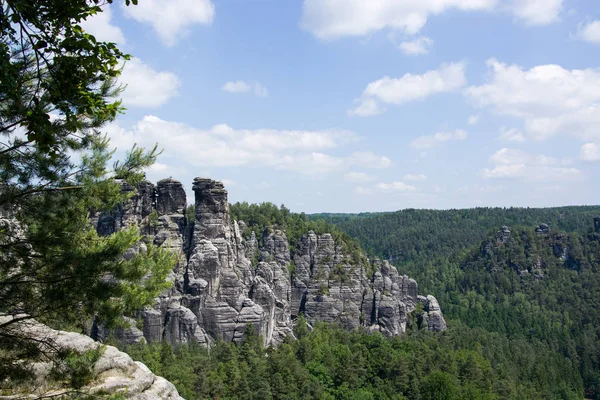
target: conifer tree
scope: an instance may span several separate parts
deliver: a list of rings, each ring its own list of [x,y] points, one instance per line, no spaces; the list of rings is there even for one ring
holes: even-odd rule
[[[124,258],[123,254],[142,240],[136,227],[125,229],[109,237],[99,237],[89,220],[89,213],[109,210],[127,199],[120,189],[121,180],[136,186],[144,178],[143,169],[151,166],[158,154],[156,147],[148,151],[134,147],[122,161],[107,167],[114,151],[100,129],[125,110],[117,96],[121,88],[115,83],[123,64],[129,57],[113,43],[99,42],[81,27],[81,22],[99,13],[110,0],[0,0],[0,318],[0,356],[10,357],[24,348],[14,327],[20,319],[35,318],[56,327],[82,328],[92,318],[98,318],[106,325],[116,324],[122,315],[133,312],[150,303],[155,296],[166,287],[165,278],[175,259],[164,250],[148,245],[131,257]],[[125,0],[126,5],[135,4],[138,0]]]

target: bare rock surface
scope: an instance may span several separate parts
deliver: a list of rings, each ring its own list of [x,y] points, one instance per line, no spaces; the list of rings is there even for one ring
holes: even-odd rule
[[[398,272],[388,261],[371,260],[351,254],[328,233],[318,235],[311,231],[305,233],[295,245],[295,252],[290,252],[290,244],[285,232],[276,228],[263,232],[249,232],[245,221],[231,221],[227,193],[222,182],[204,178],[194,178],[195,216],[193,221],[185,220],[186,198],[182,183],[169,178],[158,182],[156,186],[146,182],[129,202],[109,215],[99,216],[96,220],[98,232],[109,234],[131,223],[140,223],[146,235],[146,240],[169,248],[181,256],[171,275],[175,286],[157,298],[153,307],[140,311],[137,317],[142,326],[116,333],[119,339],[129,343],[139,341],[141,333],[147,342],[166,341],[173,344],[194,341],[207,345],[214,340],[241,341],[247,326],[252,325],[268,344],[277,344],[292,333],[294,320],[302,313],[310,325],[322,321],[341,324],[346,329],[365,328],[391,337],[405,333],[408,315],[420,301],[425,307],[428,330],[443,330],[447,325],[434,297],[425,302],[419,299],[417,282]],[[132,190],[126,184],[123,190]]]
[[[89,337],[81,334],[55,330],[32,319],[28,319],[9,325],[18,335],[40,344],[44,351],[45,357],[34,365],[35,377],[34,382],[25,388],[12,390],[10,394],[0,395],[0,399],[18,399],[59,398],[61,394],[68,392],[69,388],[65,388],[58,384],[54,384],[50,376],[54,361],[53,356],[61,352],[73,351],[80,354],[84,352],[101,348],[101,355],[92,368],[92,380],[78,391],[99,398],[113,394],[123,394],[127,399],[142,400],[182,400],[173,384],[164,379],[153,374],[144,364],[132,360],[130,356],[111,346],[105,346]],[[14,317],[11,316],[0,316],[0,324],[6,323]]]

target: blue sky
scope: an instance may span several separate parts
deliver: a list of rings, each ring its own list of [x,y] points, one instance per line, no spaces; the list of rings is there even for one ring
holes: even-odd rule
[[[147,176],[153,181],[170,176],[182,181],[190,190],[193,177],[200,176],[223,180],[233,201],[282,203],[297,212],[349,212],[394,210],[406,208],[460,208],[480,206],[545,206],[598,203],[600,187],[596,182],[600,167],[600,3],[596,0],[181,0],[142,0],[134,8],[115,3],[83,26],[100,39],[116,42],[135,58],[126,64],[121,81],[127,86],[122,96],[128,112],[104,128],[121,154],[134,143],[150,148],[156,142],[165,150]]]

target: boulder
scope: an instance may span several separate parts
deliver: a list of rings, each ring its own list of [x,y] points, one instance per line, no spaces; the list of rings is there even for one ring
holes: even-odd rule
[[[59,353],[73,351],[80,354],[88,351],[100,349],[101,355],[92,367],[92,378],[89,383],[79,390],[85,394],[94,397],[104,394],[112,395],[122,394],[128,399],[141,400],[182,400],[173,384],[160,377],[153,374],[144,364],[132,360],[130,356],[111,346],[105,346],[82,334],[55,330],[32,319],[27,319],[10,325],[11,329],[18,335],[26,340],[30,340],[38,344],[43,352],[45,358],[37,360],[32,366],[35,373],[35,379],[25,387],[16,386],[8,392],[4,390],[0,395],[0,399],[21,399],[60,398],[62,393],[66,393],[71,389],[58,382],[53,381],[50,374],[52,369],[53,362]],[[9,322],[14,316],[0,316],[0,325]]]

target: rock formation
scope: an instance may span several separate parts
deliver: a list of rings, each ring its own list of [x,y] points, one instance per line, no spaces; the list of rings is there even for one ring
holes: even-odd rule
[[[0,399],[29,399],[52,398],[67,398],[72,388],[65,387],[63,379],[57,381],[52,377],[57,374],[58,354],[72,352],[80,354],[88,351],[100,349],[101,344],[82,334],[54,330],[45,325],[30,319],[17,322],[10,326],[18,336],[39,344],[43,357],[30,366],[35,378],[24,387],[13,387],[9,390],[0,390]],[[173,384],[161,377],[156,376],[142,363],[133,361],[130,356],[111,346],[104,346],[98,359],[91,368],[90,383],[78,389],[78,393],[88,395],[94,398],[102,398],[107,395],[120,394],[128,399],[141,400],[182,400]],[[14,317],[10,316],[0,316],[0,325],[8,322]]]
[[[317,235],[310,230],[295,245],[293,256],[285,231],[274,229],[269,232],[253,232],[245,238],[241,233],[248,230],[244,221],[231,221],[226,190],[221,182],[196,177],[193,184],[195,195],[195,221],[187,221],[185,215],[185,194],[182,184],[171,179],[159,181],[156,186],[146,182],[129,202],[109,215],[99,216],[96,221],[100,234],[109,234],[133,222],[141,225],[148,241],[165,246],[179,253],[180,259],[171,276],[175,286],[157,298],[153,307],[142,310],[138,316],[144,326],[137,328],[133,319],[129,329],[125,328],[114,334],[120,341],[135,342],[144,339],[149,342],[166,341],[173,344],[194,340],[205,345],[218,338],[227,341],[241,341],[247,325],[252,325],[268,344],[276,344],[292,333],[295,319],[302,313],[310,325],[320,321],[340,323],[347,329],[365,328],[391,337],[405,332],[408,315],[419,301],[424,304],[426,326],[432,330],[443,330],[446,326],[437,301],[433,296],[419,297],[417,282],[401,274],[386,261],[376,260],[372,263],[354,259],[341,243],[336,243],[330,234]],[[101,338],[108,333],[96,326],[96,337]],[[261,247],[255,238],[261,234]]]

